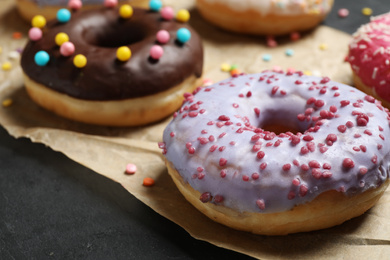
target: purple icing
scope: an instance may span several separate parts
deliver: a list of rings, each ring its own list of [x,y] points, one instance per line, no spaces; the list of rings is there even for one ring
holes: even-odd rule
[[[344,193],[348,196],[361,193],[369,189],[379,187],[389,176],[390,146],[384,143],[390,139],[389,117],[388,111],[376,100],[355,88],[319,77],[305,76],[300,73],[264,72],[258,74],[233,77],[201,89],[194,95],[186,95],[186,101],[165,130],[161,146],[163,153],[184,179],[196,190],[208,196],[210,202],[228,207],[241,212],[261,212],[268,213],[284,211],[312,200],[324,191],[335,190]],[[273,122],[298,131],[276,134],[261,128]]]

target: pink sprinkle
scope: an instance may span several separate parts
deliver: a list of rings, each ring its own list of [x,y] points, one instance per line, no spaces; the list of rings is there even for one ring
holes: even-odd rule
[[[194,154],[195,152],[195,148],[194,147],[190,147],[188,150],[189,155],[190,154]]]
[[[224,168],[222,171],[221,169],[220,175],[222,178],[226,177],[226,171]]]
[[[362,151],[364,152],[368,151],[367,150],[366,146],[362,145],[359,146]]]
[[[327,170],[322,173],[322,177],[327,178],[333,177],[332,176],[332,172]]]
[[[214,152],[218,147],[217,145],[212,145],[209,150],[210,152]]]
[[[267,167],[267,163],[263,162],[265,163],[261,163],[260,165],[260,169],[263,170]]]
[[[227,163],[227,159],[223,158],[220,158],[219,163],[220,166],[225,166]]]
[[[158,45],[153,45],[150,50],[150,55],[153,59],[157,60],[161,58],[164,52],[164,51],[162,47]]]
[[[296,196],[294,191],[290,191],[288,194],[288,199],[291,200],[295,198],[295,196]]]
[[[75,47],[73,43],[69,42],[67,42],[63,43],[60,47],[60,51],[61,55],[66,56],[64,57],[70,56],[74,53],[75,49]]]
[[[345,169],[346,168],[350,169],[354,167],[354,163],[352,159],[348,158],[345,158],[343,161],[342,165]]]
[[[299,186],[300,185],[300,181],[299,178],[295,178],[292,182],[293,185],[295,186]]]
[[[80,0],[70,0],[68,3],[68,7],[73,10],[79,10],[82,6],[82,1]]]
[[[322,177],[322,173],[321,170],[315,168],[314,170],[313,168],[311,172],[313,177],[317,179],[320,179]]]
[[[302,164],[301,167],[302,170],[305,171],[309,170],[309,166],[306,164]]]
[[[35,41],[40,40],[42,37],[42,30],[40,28],[36,27],[32,27],[29,31],[28,33],[29,37],[30,40]]]
[[[260,109],[258,108],[254,108],[254,111],[257,116],[261,115],[260,114]]]
[[[253,180],[255,180],[259,179],[259,173],[252,173],[252,175],[251,176]]]
[[[257,158],[260,159],[264,158],[265,154],[264,151],[259,151],[257,154]]]
[[[268,36],[267,39],[267,46],[270,47],[276,47],[278,45],[274,38],[272,36]]]
[[[164,30],[161,30],[157,32],[156,37],[158,42],[162,44],[163,44],[167,43],[170,39],[170,35],[168,31]]]
[[[292,32],[290,35],[290,39],[293,41],[295,41],[299,40],[301,36],[300,33],[296,32]]]
[[[314,160],[313,160],[309,162],[309,166],[313,168],[320,168],[321,167],[319,162],[318,162]]]
[[[265,203],[263,199],[259,199],[256,201],[256,205],[260,208],[258,209],[264,210],[265,208]]]
[[[308,191],[308,187],[305,185],[301,185],[299,190],[299,194],[302,198],[303,197],[307,194]]]
[[[323,169],[330,170],[331,169],[331,165],[328,163],[324,163],[323,165]]]
[[[242,177],[243,181],[249,181],[249,176],[247,175],[243,175]]]
[[[359,170],[359,173],[362,175],[366,174],[368,171],[369,170],[365,167],[361,167]]]
[[[349,14],[349,10],[345,8],[342,8],[338,10],[338,13],[339,17],[344,18],[348,16]]]
[[[175,136],[175,133],[174,132],[170,132],[170,136],[173,137]]]
[[[338,132],[344,133],[346,131],[347,127],[344,125],[340,125],[336,128],[340,131]]]
[[[322,100],[316,100],[314,103],[314,104],[316,107],[320,107],[324,106],[325,102]]]
[[[163,19],[168,20],[172,20],[174,17],[174,11],[171,7],[167,6],[168,7],[163,7],[160,12],[161,15]]]
[[[224,197],[221,195],[218,194],[214,196],[214,202],[217,203],[222,203],[224,201]]]
[[[225,115],[221,115],[221,117],[220,115],[218,119],[222,121],[228,121],[231,119],[229,117]]]
[[[115,7],[118,3],[118,1],[116,0],[104,0],[104,6],[108,8],[110,8]]]
[[[283,168],[284,171],[289,171],[291,168],[291,164],[284,164],[282,168]]]
[[[344,107],[350,104],[350,101],[346,100],[342,100],[341,102],[340,100],[341,107]]]
[[[376,164],[377,162],[377,155],[374,155],[371,159],[372,163]]]
[[[210,192],[205,192],[201,194],[200,198],[201,202],[206,203],[210,201],[211,201],[211,199],[212,197]]]
[[[354,126],[353,122],[349,121],[348,122],[347,120],[346,125],[348,128],[352,128]]]
[[[309,135],[305,135],[305,137],[304,135],[302,139],[305,141],[311,141],[315,138],[313,136]]]
[[[295,135],[291,137],[291,143],[294,145],[298,144],[299,142],[300,144],[300,137],[299,137]]]
[[[130,163],[126,165],[126,168],[125,173],[130,175],[134,174],[137,170],[137,168],[135,164]]]

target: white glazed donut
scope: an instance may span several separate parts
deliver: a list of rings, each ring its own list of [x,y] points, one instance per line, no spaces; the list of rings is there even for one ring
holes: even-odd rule
[[[390,146],[385,143],[390,140],[389,111],[371,96],[351,87],[319,77],[306,76],[301,73],[266,72],[258,74],[233,77],[186,95],[186,101],[165,130],[163,136],[163,142],[159,144],[165,156],[168,170],[179,189],[192,204],[212,219],[234,228],[260,234],[277,235],[321,229],[340,224],[349,219],[360,215],[373,206],[389,185]],[[271,131],[270,125],[279,126],[278,132]]]
[[[197,7],[202,16],[210,22],[224,29],[235,32],[242,33],[260,35],[280,35],[287,34],[292,32],[308,30],[318,25],[324,19],[331,9],[334,0],[240,0],[197,0]]]

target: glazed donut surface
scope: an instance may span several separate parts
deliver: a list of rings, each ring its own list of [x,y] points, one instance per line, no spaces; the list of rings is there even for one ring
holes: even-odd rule
[[[115,126],[133,126],[142,125],[157,121],[172,114],[181,105],[183,93],[192,91],[200,85],[203,66],[203,49],[201,40],[195,31],[185,22],[179,22],[173,19],[163,19],[160,12],[135,8],[131,17],[127,19],[120,17],[118,8],[104,8],[73,12],[69,22],[50,21],[42,30],[42,37],[38,40],[32,39],[28,42],[22,54],[21,63],[24,74],[26,88],[29,95],[37,104],[63,117],[87,123]],[[74,46],[75,51],[67,56],[55,40],[55,37],[64,32]],[[48,64],[40,65],[35,61],[37,53],[44,51],[49,55]],[[130,56],[125,60],[120,60],[118,56],[118,48],[129,48]],[[80,54],[85,57],[87,63],[80,67],[75,65],[74,60]],[[180,30],[187,31],[190,35],[185,42],[178,40]],[[156,47],[162,50],[159,57],[153,56],[151,50]],[[164,42],[160,42],[157,33],[163,31],[165,35]]]
[[[95,10],[80,11],[73,13],[69,22],[62,24],[55,20],[50,21],[44,30],[42,39],[35,41],[30,40],[25,47],[22,55],[21,64],[24,73],[34,81],[71,97],[88,100],[120,100],[130,98],[136,98],[158,93],[180,84],[183,80],[193,75],[200,77],[202,73],[203,59],[203,49],[199,36],[188,24],[172,21],[163,21],[159,12],[152,12],[148,10],[134,8],[134,13],[132,17],[126,20],[120,19],[117,8],[107,8],[103,7]],[[171,36],[170,42],[163,45],[164,55],[158,60],[150,59],[149,49],[156,43],[156,33],[162,29],[167,30]],[[75,47],[75,54],[69,57],[62,56],[59,49],[54,40],[56,35],[61,32],[66,32]],[[50,54],[50,61],[45,67],[37,66],[34,61],[35,54],[42,49]],[[184,45],[177,44],[175,36],[178,29],[187,28],[191,33],[191,39]],[[122,62],[116,58],[117,48],[124,45],[130,48],[132,55],[128,61]],[[77,54],[83,54],[87,59],[87,66],[80,69],[73,65],[73,57]]]
[[[287,34],[292,32],[309,30],[317,25],[324,19],[331,9],[334,0],[322,0],[318,1],[308,0],[280,0],[276,1],[266,0],[261,1],[243,0],[197,0],[197,7],[204,18],[215,25],[227,30],[239,33],[262,35],[280,35]]]
[[[160,146],[166,159],[169,172],[186,198],[211,218],[232,227],[261,234],[283,234],[324,228],[341,223],[364,212],[376,202],[388,185],[390,147],[385,143],[390,139],[389,112],[377,100],[351,87],[322,78],[305,76],[300,73],[269,72],[251,75],[241,75],[201,89],[194,95],[186,95],[186,101],[165,130]],[[280,214],[307,213],[315,210],[314,216],[321,216],[322,221],[309,227],[303,222],[311,217],[299,215],[301,220],[284,218],[272,230],[268,230],[267,223],[251,219],[248,225],[241,224],[240,216],[252,215],[261,219],[270,213],[271,219]],[[279,133],[266,130],[272,125],[292,130]],[[356,207],[356,198],[361,198],[362,207]],[[302,222],[297,228],[293,222]],[[340,201],[340,205],[331,205],[336,201]],[[326,216],[334,218],[326,221]]]
[[[382,101],[388,108],[390,105],[390,88],[388,87],[390,83],[390,73],[389,69],[390,63],[390,13],[371,18],[371,22],[360,27],[357,32],[353,35],[353,39],[349,46],[349,53],[347,59],[351,66],[353,72],[355,85],[360,89],[371,94]]]

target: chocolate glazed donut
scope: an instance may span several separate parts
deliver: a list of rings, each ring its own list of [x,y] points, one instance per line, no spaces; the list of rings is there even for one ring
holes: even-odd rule
[[[63,23],[53,19],[42,29],[43,37],[36,41],[30,40],[24,49],[21,61],[21,65],[25,75],[27,90],[33,100],[42,106],[62,116],[84,122],[105,125],[141,125],[158,120],[171,114],[181,105],[183,93],[190,92],[198,86],[202,74],[203,58],[203,50],[201,41],[198,35],[188,24],[162,18],[159,12],[135,8],[132,17],[128,19],[121,18],[118,13],[118,8],[103,8],[81,12],[73,12],[70,21]],[[149,52],[152,46],[158,43],[155,36],[159,30],[167,30],[171,36],[168,43],[160,44],[164,51],[163,56],[158,60],[151,58]],[[53,104],[47,105],[47,100],[42,100],[42,92],[38,94],[35,87],[39,88],[38,92],[45,91],[56,95],[56,102],[63,102],[68,103],[66,99],[91,106],[84,111],[79,111],[80,104],[74,109],[72,104],[53,108]],[[59,46],[55,43],[55,36],[61,32],[66,33],[75,47],[75,53],[69,57],[61,55]],[[43,49],[50,55],[50,61],[44,66],[38,66],[34,61],[35,54]],[[131,51],[131,58],[127,61],[121,61],[115,56],[119,46],[128,46]],[[188,42],[180,43],[176,38],[177,30],[184,27],[190,31],[191,37]],[[87,59],[87,66],[80,68],[73,65],[73,57],[78,54],[83,54]],[[97,109],[111,110],[111,108],[101,108],[113,104],[119,106],[106,115]],[[91,117],[91,110],[98,113],[97,118]],[[123,109],[124,104],[129,107]],[[70,109],[75,111],[68,113]]]

